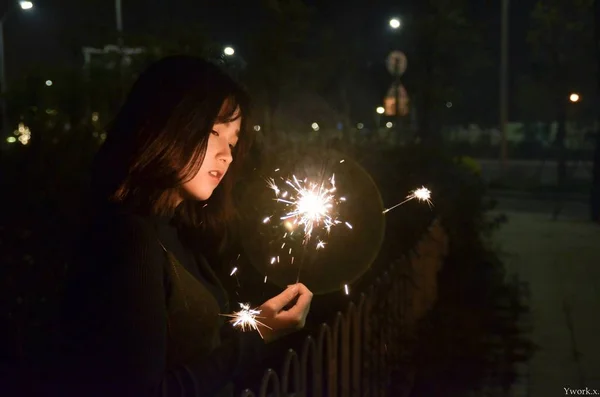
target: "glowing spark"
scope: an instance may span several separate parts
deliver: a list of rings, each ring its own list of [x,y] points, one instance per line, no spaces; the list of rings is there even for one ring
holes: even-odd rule
[[[268,282],[267,281],[267,276],[265,276],[264,279],[264,283]]]
[[[273,178],[270,178],[267,180],[267,184],[269,188],[270,188],[274,191],[276,196],[278,196],[280,191]]]
[[[336,191],[335,178],[334,173],[329,180],[329,187],[324,183],[307,182],[307,178],[300,180],[293,174],[291,179],[285,180],[285,184],[289,185],[297,193],[291,197],[279,197],[280,190],[276,185],[272,178],[267,181],[268,185],[275,193],[278,202],[284,203],[291,207],[290,211],[280,218],[287,221],[283,224],[289,232],[296,226],[299,225],[303,227],[304,235],[304,245],[309,241],[315,228],[322,226],[328,233],[332,227],[342,222],[336,219],[334,208],[339,201],[334,193]]]
[[[420,201],[426,201],[430,207],[432,205],[431,198],[431,191],[425,187],[421,187],[410,192],[410,193],[405,200],[383,211],[384,214],[399,206],[400,206],[411,200],[416,199]]]
[[[422,201],[430,202],[431,195],[431,191],[424,187],[422,187],[417,189],[412,192],[412,195],[419,200]]]
[[[341,162],[339,163],[343,163],[346,161],[343,159],[339,161]]]
[[[254,330],[258,331],[262,338],[258,325],[264,326],[269,329],[272,329],[261,322],[257,320],[261,311],[256,309],[250,309],[249,304],[240,303],[241,310],[233,313],[232,315],[226,314],[222,314],[222,316],[231,317],[230,323],[232,323],[234,327],[238,327],[244,332],[250,330]]]
[[[322,241],[318,241],[317,246],[316,244],[316,249],[324,248],[325,247],[325,243]]]
[[[267,223],[269,222],[271,217],[265,217],[262,222],[266,224]]]
[[[284,248],[286,243],[284,242],[281,247],[282,250]],[[284,237],[285,237],[285,236],[284,235]]]
[[[238,268],[236,267],[234,267],[231,272],[230,275],[231,276],[235,274],[237,272]]]
[[[345,225],[350,229],[353,229],[352,225],[350,223],[346,222],[345,221]]]
[[[281,169],[278,168],[273,171],[277,172]]]
[[[349,289],[347,284],[344,285],[345,293],[347,295],[349,295]]]
[[[273,257],[271,258],[271,262],[269,263],[274,264],[275,263],[276,259],[277,258]]]
[[[279,256],[277,256],[277,263],[280,263]]]

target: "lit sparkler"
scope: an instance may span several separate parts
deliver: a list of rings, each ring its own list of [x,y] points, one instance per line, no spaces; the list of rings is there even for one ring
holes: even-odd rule
[[[310,239],[315,229],[321,226],[329,233],[332,227],[343,222],[337,219],[334,208],[340,201],[344,201],[346,198],[338,199],[336,196],[335,173],[328,179],[329,187],[324,183],[307,182],[306,179],[300,180],[294,175],[289,179],[284,182],[296,192],[288,197],[288,192],[284,191],[280,196],[281,190],[272,178],[267,181],[268,187],[273,190],[278,201],[287,204],[292,209],[279,219],[286,221],[286,227],[293,230],[298,225],[303,226],[304,236],[303,243],[306,245]],[[345,223],[347,227],[353,228],[347,221]],[[324,247],[318,245],[319,249]]]
[[[383,211],[384,214],[414,199],[421,201],[427,202],[429,206],[432,206],[431,195],[431,191],[425,187],[421,187],[410,192],[410,193],[405,200]]]
[[[234,327],[237,327],[243,331],[255,330],[259,332],[259,333],[262,338],[258,325],[264,326],[269,329],[272,329],[266,325],[258,320],[261,311],[256,309],[251,309],[249,304],[239,303],[241,310],[233,313],[234,314],[222,314],[222,316],[229,317],[231,318],[230,323],[232,323]]]

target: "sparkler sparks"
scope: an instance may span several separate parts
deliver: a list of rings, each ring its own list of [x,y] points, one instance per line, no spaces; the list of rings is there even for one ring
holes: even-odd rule
[[[256,309],[251,309],[249,304],[239,303],[241,310],[233,313],[234,314],[220,314],[223,316],[231,318],[230,323],[232,323],[234,327],[240,328],[243,332],[251,330],[255,330],[259,332],[259,333],[262,338],[258,325],[264,326],[269,329],[272,329],[261,322],[257,320],[261,311]]]
[[[384,214],[414,199],[421,201],[427,202],[429,206],[432,206],[431,195],[431,191],[425,187],[421,187],[410,192],[410,193],[405,200],[383,211]]]
[[[273,178],[267,179],[267,184],[274,192],[278,202],[281,202],[291,207],[290,211],[280,218],[286,221],[285,225],[288,230],[292,230],[298,225],[302,226],[304,233],[304,238],[303,243],[306,244],[310,239],[315,229],[321,226],[329,233],[332,227],[343,222],[337,219],[334,208],[341,200],[336,197],[335,173],[329,180],[329,187],[324,183],[307,182],[307,179],[299,180],[294,174],[291,179],[284,180],[286,184],[296,192],[289,197],[286,190],[280,197],[281,190]],[[344,223],[351,229],[349,222]]]

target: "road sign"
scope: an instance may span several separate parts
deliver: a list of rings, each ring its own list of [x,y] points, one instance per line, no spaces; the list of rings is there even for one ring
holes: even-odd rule
[[[402,75],[406,71],[407,67],[407,57],[403,52],[399,51],[392,51],[388,56],[386,61],[386,65],[389,72],[392,76],[398,77]]]

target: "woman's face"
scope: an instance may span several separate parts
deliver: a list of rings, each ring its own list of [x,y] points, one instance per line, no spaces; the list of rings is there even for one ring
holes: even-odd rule
[[[233,149],[237,143],[241,122],[241,117],[228,123],[218,124],[214,124],[208,142],[204,160],[197,174],[190,180],[183,184],[183,193],[189,198],[201,201],[207,200],[223,178],[233,160],[232,153]]]

